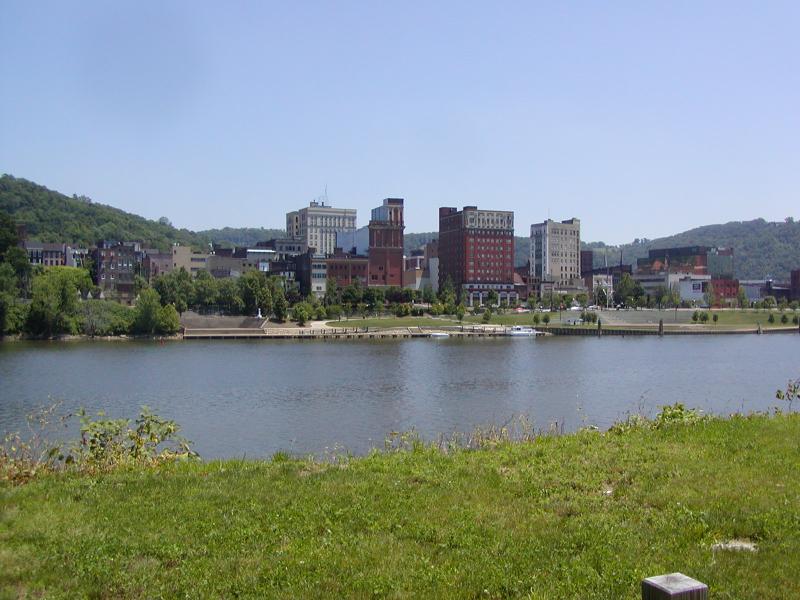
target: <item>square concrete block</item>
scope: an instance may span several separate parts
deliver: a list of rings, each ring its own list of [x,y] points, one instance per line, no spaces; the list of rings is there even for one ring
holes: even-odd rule
[[[680,573],[671,574],[652,577],[642,580],[642,600],[708,600],[708,586]]]

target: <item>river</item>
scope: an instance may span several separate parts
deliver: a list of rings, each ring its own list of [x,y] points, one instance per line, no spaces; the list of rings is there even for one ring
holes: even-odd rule
[[[606,428],[634,411],[653,416],[660,405],[678,401],[710,413],[767,410],[779,404],[774,392],[791,378],[800,377],[800,335],[727,335],[723,336],[627,337],[566,337],[503,339],[420,339],[369,341],[287,341],[85,342],[7,342],[0,345],[0,432],[23,428],[26,414],[57,399],[64,413],[82,407],[117,417],[135,417],[141,404],[150,406],[156,413],[176,420],[203,458],[266,457],[281,449],[299,455],[347,451],[360,454],[382,444],[388,432],[414,429],[427,439],[485,424],[502,424],[515,415],[527,415],[539,429],[554,423],[568,431],[588,424]]]

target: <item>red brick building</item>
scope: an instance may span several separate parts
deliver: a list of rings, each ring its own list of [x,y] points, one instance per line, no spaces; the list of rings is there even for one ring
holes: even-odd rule
[[[736,279],[711,279],[710,282],[713,288],[715,296],[716,296],[718,305],[725,305],[735,303],[738,295],[739,287],[739,281]]]
[[[358,280],[360,284],[366,286],[367,282],[369,261],[368,257],[355,255],[343,252],[340,248],[336,248],[333,254],[328,256],[325,260],[327,264],[327,278],[335,280],[338,287],[345,287],[353,283]]]
[[[382,206],[373,209],[368,227],[369,231],[368,262],[368,286],[403,286],[403,280],[404,262],[403,258],[404,246],[404,238],[403,199],[395,198],[384,199]]]
[[[494,290],[501,301],[511,302],[518,299],[514,283],[514,228],[512,211],[479,210],[474,206],[466,206],[462,211],[449,207],[439,208],[439,289],[450,279],[460,300],[472,305],[483,305],[490,291]]]

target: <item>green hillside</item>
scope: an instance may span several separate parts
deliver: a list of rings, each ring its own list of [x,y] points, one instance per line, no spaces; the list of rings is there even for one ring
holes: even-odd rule
[[[203,236],[186,229],[177,229],[166,223],[149,220],[113,207],[95,202],[83,196],[70,197],[24,179],[3,175],[0,179],[0,210],[11,215],[17,223],[26,227],[28,238],[45,242],[65,242],[85,247],[95,244],[101,239],[120,240],[140,240],[147,246],[166,249],[174,242],[197,247],[205,247],[209,240]]]
[[[225,227],[220,229],[216,229],[204,230],[197,233],[202,236],[207,238],[215,243],[233,246],[254,246],[259,242],[277,238],[281,238],[286,236],[286,231],[279,229],[255,228],[237,228]]]
[[[259,228],[225,228],[196,232],[172,227],[169,223],[153,221],[79,196],[70,197],[24,179],[3,175],[0,179],[0,210],[9,213],[17,222],[25,225],[29,238],[47,242],[68,242],[84,246],[93,244],[102,239],[139,240],[152,247],[166,248],[174,242],[201,248],[212,242],[238,246],[254,245],[258,242],[285,235],[284,230]],[[671,236],[652,240],[642,239],[618,246],[609,246],[602,242],[583,243],[584,248],[595,250],[594,266],[602,266],[606,257],[609,264],[619,264],[621,253],[624,264],[635,264],[637,258],[646,256],[649,249],[691,245],[734,247],[736,276],[741,279],[756,279],[770,276],[778,280],[787,280],[791,270],[800,268],[800,223],[789,219],[783,222],[768,222],[762,219],[704,226]],[[437,231],[405,234],[405,249],[409,252],[438,237]],[[519,266],[526,264],[530,249],[529,237],[515,237],[515,263]]]
[[[734,248],[735,274],[740,279],[755,279],[771,277],[777,280],[788,280],[791,270],[800,269],[800,223],[789,219],[783,222],[768,222],[762,219],[704,226],[671,236],[652,240],[644,239],[619,246],[607,246],[601,242],[584,244],[595,251],[594,266],[602,266],[606,254],[609,264],[619,264],[621,250],[624,264],[634,264],[637,258],[646,256],[649,250],[669,247],[699,245]]]

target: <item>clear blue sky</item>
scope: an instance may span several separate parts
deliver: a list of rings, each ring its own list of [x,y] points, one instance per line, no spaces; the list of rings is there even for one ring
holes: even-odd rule
[[[436,230],[438,205],[466,205],[515,210],[517,235],[527,235],[531,221],[581,217],[584,239],[622,242],[671,234],[702,224],[756,218],[800,218],[800,2],[456,2],[284,2],[280,3],[138,2],[4,2],[0,19],[0,170],[70,194],[77,193],[152,218],[168,216],[175,225],[198,229],[221,226],[284,227],[284,213],[320,195],[327,184],[331,204],[359,209],[359,223],[366,224],[369,209],[388,196],[405,197],[407,232]]]

